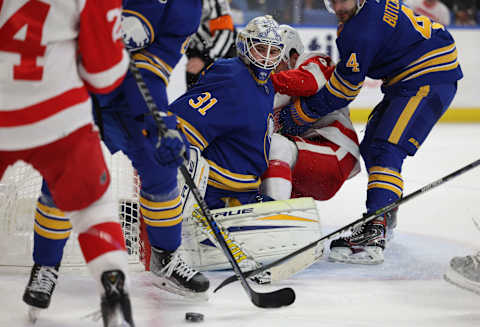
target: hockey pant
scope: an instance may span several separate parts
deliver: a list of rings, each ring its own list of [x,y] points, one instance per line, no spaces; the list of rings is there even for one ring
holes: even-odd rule
[[[346,180],[350,177],[358,162],[354,156],[337,145],[320,136],[312,139],[305,139],[296,136],[289,139],[277,134],[273,135],[284,143],[282,154],[278,155],[270,153],[269,167],[262,177],[262,191],[276,200],[303,197],[312,197],[317,200],[327,200],[334,196]]]

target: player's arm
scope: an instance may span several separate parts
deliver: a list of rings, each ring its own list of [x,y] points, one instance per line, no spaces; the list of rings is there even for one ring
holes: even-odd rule
[[[158,33],[157,27],[163,16],[165,5],[159,1],[139,1],[135,2],[129,1],[123,10],[122,15],[122,36],[128,50],[137,50],[148,47],[150,45],[154,42]]]
[[[81,60],[79,68],[79,72],[89,91],[96,93],[108,93],[117,87],[122,81],[128,68],[128,64],[129,60],[128,55],[124,48],[121,38],[121,0],[86,0],[80,15],[80,27],[78,39],[79,53]]]
[[[325,84],[332,74],[332,73],[336,66],[330,66],[331,59],[327,57],[314,56],[303,62],[298,68],[290,70],[283,71],[272,75],[272,80],[276,92],[292,96],[311,96],[318,92]]]
[[[315,112],[317,117],[321,117],[329,113],[344,107],[354,100],[359,93],[363,85],[368,70],[371,65],[380,45],[380,39],[375,39],[375,35],[369,34],[369,31],[362,32],[363,36],[357,34],[343,39],[338,44],[340,55],[340,60],[330,78],[324,86],[314,95],[305,99],[306,107],[299,106],[299,114],[309,115],[309,110]]]

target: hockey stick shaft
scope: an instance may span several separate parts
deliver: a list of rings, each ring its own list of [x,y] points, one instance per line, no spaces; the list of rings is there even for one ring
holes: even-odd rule
[[[413,199],[421,194],[425,193],[438,186],[480,165],[480,159],[477,160],[433,182],[428,184],[421,188],[406,196],[401,198],[390,204],[369,214],[362,217],[347,225],[289,254],[260,268],[243,273],[243,276],[247,278],[279,265],[292,259],[293,258],[302,254],[316,246],[321,242],[327,241],[337,237],[360,226]],[[215,292],[227,285],[237,280],[237,276],[231,276],[222,282],[214,291]]]
[[[241,270],[226,242],[203,197],[189,173],[184,163],[179,168],[184,178],[186,183],[192,192],[200,208],[223,251],[233,268],[244,289],[253,303],[259,307],[269,308],[285,306],[293,303],[295,299],[295,294],[292,288],[286,288],[268,293],[257,293],[252,289],[242,274]],[[159,128],[159,138],[163,137],[167,131],[167,127],[159,115],[156,114],[159,110],[139,70],[136,66],[133,59],[131,58],[129,66],[130,71],[134,77],[140,92],[148,108]]]

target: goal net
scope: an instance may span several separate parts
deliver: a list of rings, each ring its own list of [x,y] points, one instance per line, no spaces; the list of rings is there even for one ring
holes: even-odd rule
[[[8,168],[0,182],[0,266],[32,266],[34,213],[38,197],[40,193],[42,181],[40,174],[29,165],[23,162],[17,162],[16,164]],[[112,192],[114,199],[118,204],[118,217],[124,232],[130,263],[140,263],[144,244],[140,239],[144,238],[141,232],[141,221],[139,211],[138,196],[140,181],[133,168],[129,159],[122,153],[118,152],[114,156],[105,153],[105,158],[110,171]],[[77,240],[77,236],[73,231],[64,250],[62,266],[84,266],[84,260]]]

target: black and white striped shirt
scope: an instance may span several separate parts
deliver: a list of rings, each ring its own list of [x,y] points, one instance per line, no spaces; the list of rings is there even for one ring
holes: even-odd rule
[[[235,39],[235,30],[231,14],[231,10],[229,5],[228,0],[203,0],[203,4],[201,22],[197,32],[192,35],[186,51],[187,57],[200,57],[206,62],[212,62],[218,58],[230,57],[235,55],[235,49],[234,45]]]

